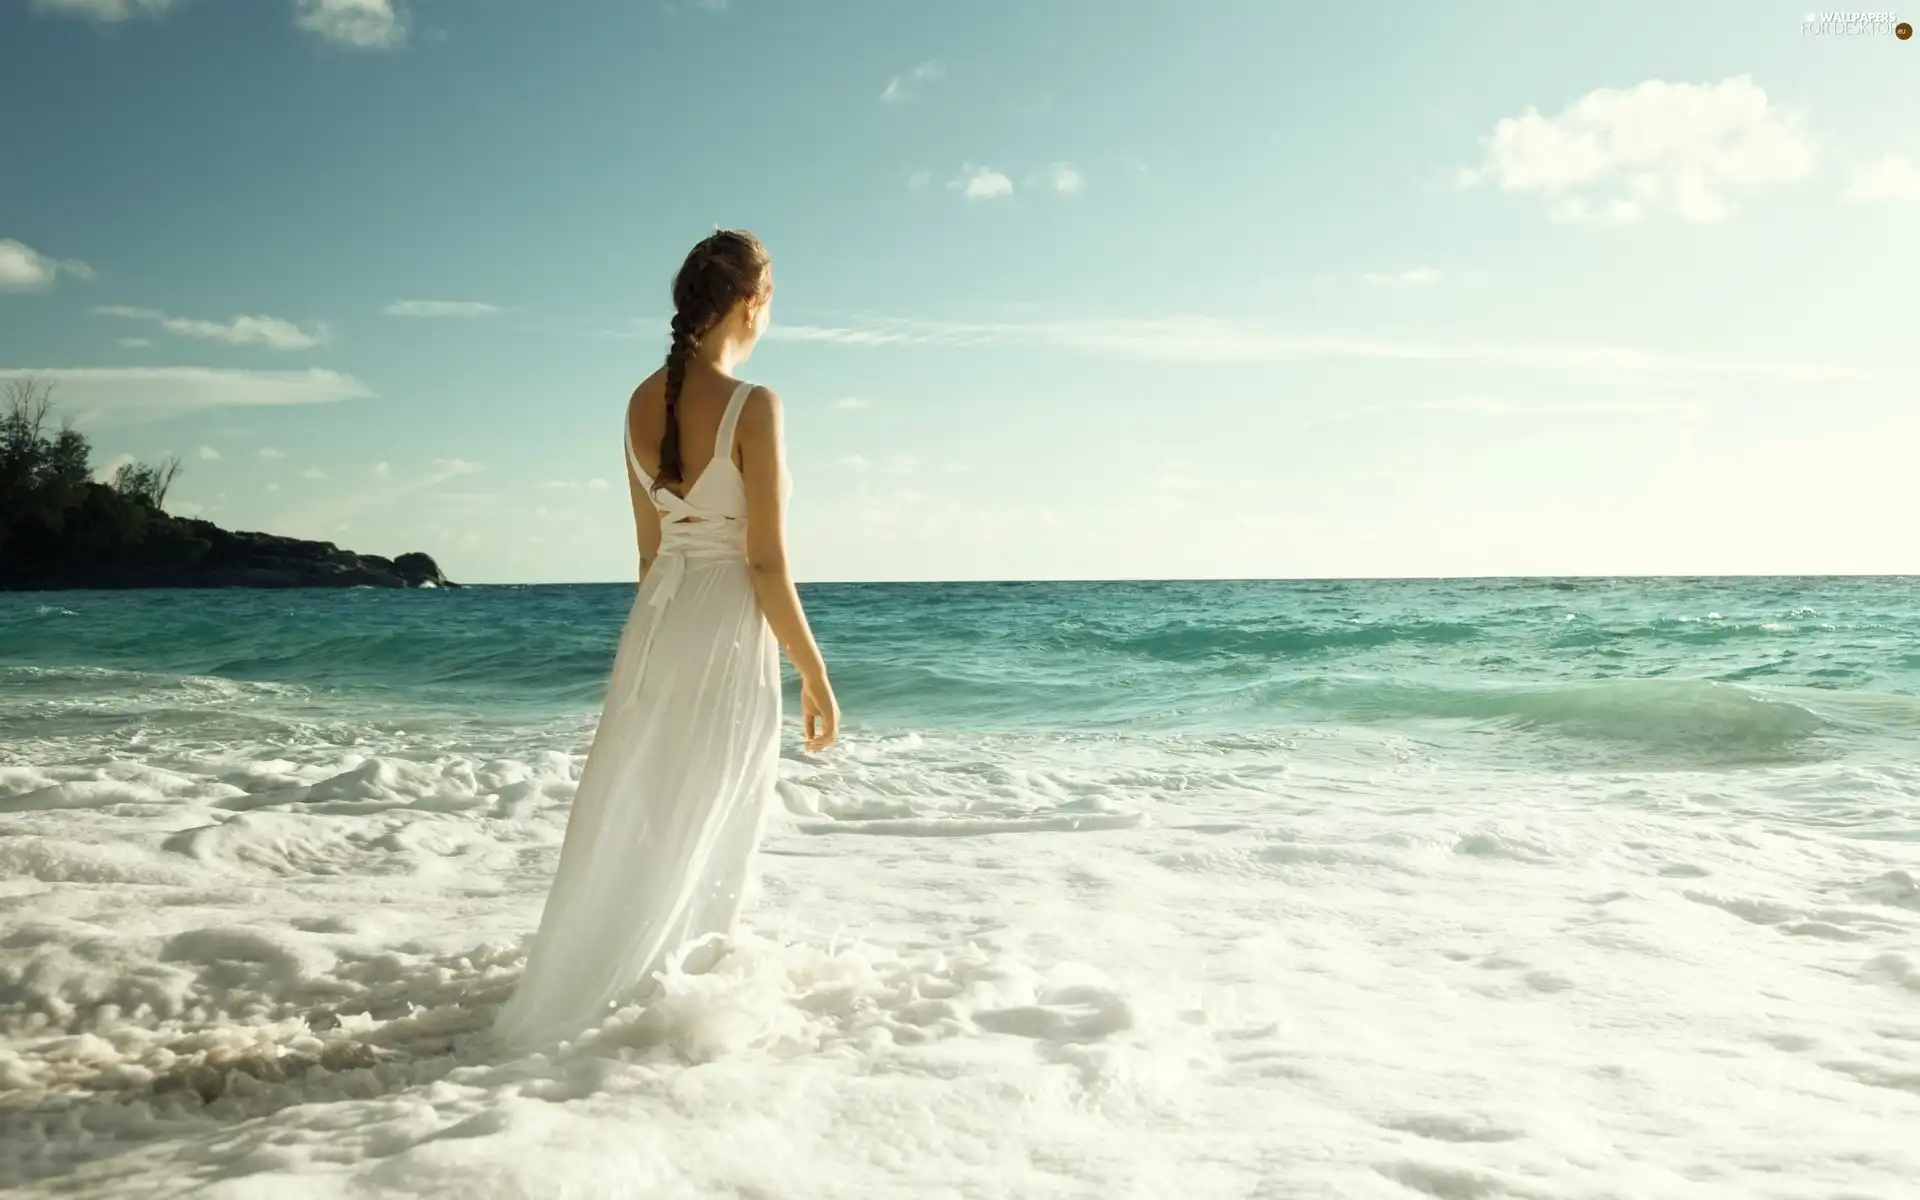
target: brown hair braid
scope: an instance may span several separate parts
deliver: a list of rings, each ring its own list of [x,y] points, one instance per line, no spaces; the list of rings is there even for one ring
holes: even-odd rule
[[[675,311],[671,324],[672,338],[665,364],[665,421],[656,487],[683,482],[683,463],[677,406],[685,375],[686,363],[696,345],[739,303],[765,296],[771,259],[765,247],[753,234],[742,230],[719,230],[693,247],[675,277],[672,287]]]

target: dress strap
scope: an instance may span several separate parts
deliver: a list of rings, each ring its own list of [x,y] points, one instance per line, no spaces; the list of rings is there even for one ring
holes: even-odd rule
[[[628,466],[637,480],[644,484],[651,485],[651,479],[641,466],[635,451],[632,436],[632,414],[629,410],[623,417],[623,440]]]
[[[747,397],[753,386],[750,382],[742,381],[733,392],[724,411],[717,433],[714,456],[715,462],[731,460],[738,423]]]

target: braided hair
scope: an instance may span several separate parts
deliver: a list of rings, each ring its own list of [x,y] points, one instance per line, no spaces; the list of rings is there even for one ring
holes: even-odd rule
[[[673,281],[674,314],[671,324],[671,341],[665,364],[665,422],[655,487],[682,483],[684,466],[677,409],[688,360],[698,343],[739,303],[764,295],[771,260],[764,245],[751,233],[741,230],[719,230],[697,244],[688,255]]]

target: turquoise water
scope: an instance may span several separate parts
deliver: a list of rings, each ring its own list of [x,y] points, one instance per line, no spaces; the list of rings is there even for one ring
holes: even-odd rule
[[[1131,1194],[1205,1176],[1195,1195],[1906,1196],[1919,1172],[1920,1088],[1920,589],[1907,578],[817,585],[803,590],[847,717],[840,746],[812,755],[787,728],[762,860],[764,891],[722,967],[610,1018],[578,1058],[500,1062],[474,1040],[516,980],[554,872],[631,585],[377,591],[0,594],[0,1146],[0,1188],[63,1176],[62,1190],[101,1196],[184,1192],[231,1171],[268,1190],[311,1167],[383,1192],[397,1163],[437,1194],[494,1187],[501,1161],[580,1160],[645,1137],[728,1166],[685,1193],[747,1188],[741,1146],[776,1146],[754,1190],[829,1195],[847,1163],[904,1163],[900,1194],[937,1190],[987,1161],[1032,1168],[1007,1194],[1063,1194],[1063,1162],[1090,1194]]]
[[[805,596],[851,729],[1191,732],[1341,723],[1519,730],[1562,742],[1735,759],[1829,753],[1849,739],[1902,736],[1920,723],[1920,582],[1898,578],[924,584],[808,586]],[[454,713],[502,721],[587,714],[596,708],[632,587],[576,584],[395,593],[380,590],[48,593],[0,596],[0,662],[11,697],[0,716],[14,738],[51,712],[25,701],[56,703],[136,677],[151,685],[170,676],[287,685],[314,703],[385,712]]]

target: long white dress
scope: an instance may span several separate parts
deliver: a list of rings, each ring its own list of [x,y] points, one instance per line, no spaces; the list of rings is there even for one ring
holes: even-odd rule
[[[694,941],[729,932],[738,916],[774,792],[781,706],[777,645],[759,607],[745,560],[746,488],[732,457],[738,420],[751,385],[741,382],[724,410],[713,458],[682,499],[663,488],[654,495],[663,512],[660,549],[639,588],[619,643],[601,719],[574,799],[556,874],[520,985],[497,1019],[494,1034],[507,1045],[530,1047],[569,1039],[597,1023],[627,994]],[[653,485],[634,453],[629,431],[625,449],[629,466],[644,487]]]

